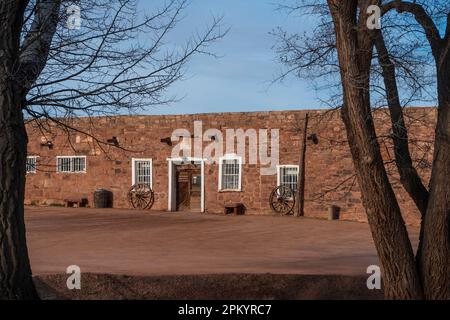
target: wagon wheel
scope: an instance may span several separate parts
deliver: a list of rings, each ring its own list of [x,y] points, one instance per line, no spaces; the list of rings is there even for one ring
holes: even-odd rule
[[[142,210],[151,208],[154,202],[154,195],[153,191],[149,185],[144,183],[140,183],[132,186],[128,194],[129,201],[133,208]]]
[[[273,211],[279,214],[286,215],[290,214],[293,212],[295,205],[295,194],[291,187],[285,186],[277,186],[272,192],[270,196],[270,206]]]

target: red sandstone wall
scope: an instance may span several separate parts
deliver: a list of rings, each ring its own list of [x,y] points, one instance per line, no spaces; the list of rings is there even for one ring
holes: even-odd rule
[[[305,111],[289,111],[284,112],[227,113],[197,115],[120,117],[95,119],[94,126],[88,125],[86,119],[79,120],[71,125],[88,130],[94,136],[103,140],[116,136],[124,151],[108,146],[99,147],[91,137],[74,132],[67,134],[55,129],[51,134],[45,136],[31,124],[27,127],[29,138],[29,155],[39,155],[38,173],[27,175],[26,204],[48,205],[61,203],[64,198],[87,197],[92,205],[92,195],[96,188],[105,188],[114,192],[114,207],[129,207],[126,196],[131,184],[131,158],[153,158],[153,187],[156,197],[153,210],[167,210],[168,194],[168,159],[173,148],[160,142],[161,138],[170,137],[174,129],[185,128],[193,132],[193,120],[203,120],[203,129],[216,128],[225,132],[226,128],[243,129],[280,129],[280,164],[298,164],[302,126]],[[338,112],[310,111],[311,117],[309,132],[315,132],[319,138],[319,145],[308,145],[306,179],[306,200],[305,210],[307,216],[326,218],[328,206],[332,204],[342,207],[342,219],[366,221],[346,140],[345,131]],[[277,183],[277,176],[261,176],[259,165],[244,164],[242,179],[242,192],[218,192],[218,165],[205,165],[205,206],[208,213],[221,213],[226,202],[244,202],[248,214],[271,214],[268,201],[270,193]],[[431,159],[431,144],[436,113],[431,108],[414,108],[405,110],[410,131],[412,154],[425,181],[429,178],[429,163]],[[387,162],[398,199],[408,224],[418,224],[418,212],[398,182],[395,167],[391,162],[393,154],[389,137],[381,143],[383,156]],[[56,155],[87,155],[87,174],[56,174]],[[375,113],[379,136],[389,136],[389,119],[383,109]],[[54,143],[53,151],[40,144],[47,139]]]

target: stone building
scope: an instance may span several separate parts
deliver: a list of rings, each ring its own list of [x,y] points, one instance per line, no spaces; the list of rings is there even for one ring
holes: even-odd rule
[[[27,124],[29,140],[26,192],[26,205],[62,205],[65,199],[88,198],[88,205],[92,205],[94,190],[101,188],[113,192],[113,207],[118,208],[130,208],[127,196],[130,187],[137,182],[147,182],[154,191],[155,201],[151,210],[183,211],[188,210],[209,213],[223,213],[225,203],[243,203],[247,214],[270,214],[269,197],[274,187],[284,184],[296,188],[300,150],[302,142],[303,122],[306,112],[310,115],[309,134],[317,139],[316,144],[308,140],[306,163],[306,195],[305,216],[326,218],[329,205],[338,205],[341,209],[341,219],[366,221],[347,143],[345,131],[339,112],[322,110],[306,111],[293,111],[225,113],[186,115],[100,117],[91,119],[83,118],[70,121],[70,126],[77,130],[63,130],[56,127],[49,131],[41,129],[34,121]],[[412,154],[419,171],[425,181],[429,180],[435,110],[431,108],[408,108],[405,112],[410,134]],[[414,205],[402,188],[397,178],[390,137],[390,121],[386,110],[379,110],[374,113],[383,156],[407,224],[419,224],[419,214]],[[204,156],[205,152],[213,143],[224,146],[221,155],[216,151],[211,153],[216,161]],[[278,136],[279,142],[279,155],[277,159],[269,157],[276,154],[274,140]],[[229,138],[230,132],[240,133],[244,140]],[[236,148],[231,153],[225,146],[226,140]],[[187,183],[189,191],[187,195],[179,195]],[[255,138],[259,147],[255,150],[251,148]],[[200,153],[196,152],[195,145],[200,146]],[[191,156],[184,156],[190,148]],[[262,154],[268,155],[268,159],[263,159]],[[237,153],[244,148],[245,153]]]

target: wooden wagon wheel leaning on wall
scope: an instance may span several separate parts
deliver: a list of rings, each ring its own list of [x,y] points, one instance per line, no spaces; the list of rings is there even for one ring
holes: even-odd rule
[[[270,206],[272,210],[278,214],[286,215],[293,214],[294,209],[296,200],[295,193],[293,189],[287,186],[278,186],[271,192],[270,199]]]
[[[154,192],[148,184],[140,183],[132,186],[128,193],[128,199],[130,203],[133,208],[142,210],[149,209],[153,206],[154,200]]]

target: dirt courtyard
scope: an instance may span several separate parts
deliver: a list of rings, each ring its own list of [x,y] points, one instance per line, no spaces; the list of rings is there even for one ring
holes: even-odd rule
[[[40,208],[28,207],[26,211],[27,235],[32,268],[35,275],[56,274],[64,273],[69,265],[78,265],[83,272],[131,275],[136,276],[243,273],[364,275],[367,267],[378,262],[368,224],[340,221],[327,221],[304,218],[259,216],[222,216],[187,213],[148,212],[113,209],[90,209]],[[413,227],[410,232],[415,243],[419,230]]]

